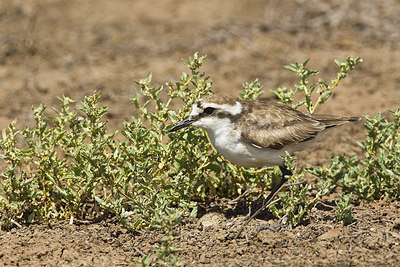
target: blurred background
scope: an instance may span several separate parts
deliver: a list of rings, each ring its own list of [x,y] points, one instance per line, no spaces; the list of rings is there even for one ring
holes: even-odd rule
[[[154,84],[159,85],[178,79],[182,71],[187,71],[181,60],[190,56],[197,51],[208,56],[203,69],[213,79],[213,91],[236,97],[243,82],[258,78],[266,93],[282,85],[291,86],[299,80],[295,74],[285,70],[282,66],[310,59],[309,67],[320,70],[321,76],[329,81],[335,76],[337,69],[333,59],[345,60],[348,56],[361,56],[364,60],[336,90],[332,99],[319,109],[320,113],[359,115],[394,109],[400,105],[400,0],[362,1],[333,0],[329,1],[309,0],[286,1],[272,0],[229,0],[209,1],[173,0],[154,1],[144,0],[1,0],[0,8],[0,127],[4,128],[16,117],[20,128],[33,123],[32,108],[42,103],[51,107],[59,106],[57,97],[65,95],[79,101],[97,89],[103,92],[103,104],[109,106],[108,120],[110,129],[122,129],[122,121],[130,119],[135,110],[129,99],[133,94],[136,82],[152,71]]]

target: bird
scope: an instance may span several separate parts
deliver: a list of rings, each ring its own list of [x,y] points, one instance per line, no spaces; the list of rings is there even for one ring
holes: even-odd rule
[[[307,114],[271,99],[262,98],[257,100],[236,100],[223,95],[212,94],[203,96],[193,104],[190,115],[186,117],[180,122],[169,129],[169,133],[191,126],[200,127],[206,131],[213,146],[224,158],[234,164],[245,167],[258,167],[279,166],[282,176],[278,185],[274,187],[265,200],[269,201],[281,188],[292,174],[285,164],[282,157],[287,153],[292,154],[297,151],[303,150],[311,145],[320,138],[323,133],[334,127],[359,120],[359,117],[349,117],[343,116]]]

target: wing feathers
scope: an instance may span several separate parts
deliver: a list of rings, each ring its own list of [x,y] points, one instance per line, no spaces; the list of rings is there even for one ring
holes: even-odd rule
[[[256,147],[261,148],[281,149],[285,146],[310,140],[317,136],[317,134],[326,129],[352,121],[358,120],[360,118],[352,117],[342,117],[327,115],[310,115],[302,113],[289,107],[270,100],[261,100],[256,102],[242,101],[243,111],[243,116],[239,118],[238,122],[242,130],[242,139]]]

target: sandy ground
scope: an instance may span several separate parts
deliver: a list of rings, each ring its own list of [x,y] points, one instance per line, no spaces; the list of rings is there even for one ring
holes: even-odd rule
[[[348,1],[344,0],[318,1],[239,0],[201,1],[167,0],[162,1],[48,0],[5,0],[0,2],[0,127],[5,129],[10,121],[17,119],[20,127],[33,123],[32,108],[42,103],[51,107],[58,104],[57,96],[65,95],[80,101],[95,90],[103,91],[103,104],[109,106],[109,129],[121,129],[123,120],[129,120],[135,110],[129,99],[133,94],[136,81],[152,72],[155,85],[175,80],[186,67],[179,61],[197,52],[208,55],[203,70],[212,77],[214,92],[235,96],[244,81],[259,79],[267,94],[281,85],[291,86],[298,80],[294,74],[283,69],[284,65],[311,59],[309,66],[320,70],[321,76],[329,81],[336,73],[335,59],[343,60],[348,56],[360,56],[365,60],[336,90],[332,99],[319,109],[320,113],[351,115],[373,114],[400,106],[400,2],[395,0],[375,1]],[[256,226],[266,222],[257,220],[252,222],[248,229],[248,239],[234,241],[224,238],[230,230],[227,223],[240,219],[243,214],[217,200],[204,207],[203,213],[216,212],[223,215],[221,222],[210,228],[199,227],[198,219],[187,219],[179,226],[181,234],[176,240],[177,246],[186,249],[178,255],[190,266],[235,266],[302,265],[339,266],[364,265],[397,265],[400,260],[400,205],[398,201],[382,201],[355,206],[356,222],[345,228],[335,221],[332,208],[323,204],[317,205],[307,216],[303,224],[290,231],[285,229],[278,231],[267,230],[255,233]],[[0,261],[3,265],[40,266],[127,265],[140,258],[140,253],[147,253],[159,234],[154,232],[142,233],[128,232],[111,219],[100,223],[88,225],[46,224],[25,226],[6,232],[0,232]],[[299,164],[326,165],[331,156],[342,152],[359,153],[356,143],[365,137],[361,122],[326,135],[326,141],[318,144],[313,149],[299,154]]]

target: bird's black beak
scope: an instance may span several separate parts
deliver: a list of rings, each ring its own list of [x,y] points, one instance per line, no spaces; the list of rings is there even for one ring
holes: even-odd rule
[[[191,117],[187,116],[187,117],[182,120],[182,121],[175,125],[171,127],[168,131],[169,132],[173,132],[188,126],[192,124],[195,121],[189,118]]]

